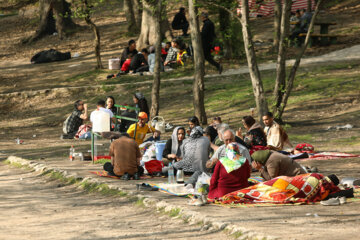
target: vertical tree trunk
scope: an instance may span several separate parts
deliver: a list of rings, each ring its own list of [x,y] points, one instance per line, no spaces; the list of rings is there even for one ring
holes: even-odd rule
[[[65,28],[73,28],[77,25],[72,21],[71,17],[71,12],[68,3],[64,0],[39,0],[40,23],[34,35],[29,38],[22,41],[25,43],[30,43],[35,41],[48,34],[52,34],[53,32],[57,31],[59,38],[62,39],[65,35]],[[55,26],[53,25],[55,20]]]
[[[241,15],[242,13],[241,19],[242,29],[243,33],[244,45],[247,58],[250,76],[252,82],[254,97],[255,95],[256,106],[258,111],[259,121],[262,124],[262,116],[268,112],[268,106],[266,100],[262,82],[260,74],[257,63],[256,58],[252,37],[249,27],[249,9],[248,0],[241,0],[242,6]]]
[[[194,62],[195,68],[193,88],[193,99],[195,114],[199,119],[202,124],[207,124],[207,118],[205,110],[204,101],[204,77],[205,71],[204,56],[201,38],[199,22],[197,17],[198,15],[198,10],[196,6],[196,0],[188,0],[189,10],[189,20],[191,31],[191,36],[192,44],[194,52]]]
[[[309,40],[311,31],[313,28],[315,21],[316,17],[318,14],[320,5],[322,2],[322,0],[318,0],[314,14],[310,23],[309,27],[305,40],[304,45],[303,45],[301,50],[297,57],[295,62],[291,70],[287,81],[287,85],[286,90],[283,97],[281,105],[278,109],[276,114],[280,120],[282,116],[287,105],[287,102],[292,90],[294,83],[296,73],[301,61],[301,59],[306,50]]]
[[[154,75],[151,98],[152,98],[152,102],[151,106],[150,115],[154,117],[158,115],[160,106],[159,104],[159,100],[160,96],[159,97],[160,87],[160,79],[161,63],[162,65],[161,58],[161,31],[160,24],[161,20],[162,4],[162,0],[157,0],[157,2],[155,2],[156,11],[155,16],[156,20],[155,21],[155,32],[156,37],[155,50],[155,64]]]
[[[275,52],[278,52],[279,48],[280,35],[281,19],[282,5],[282,1],[280,0],[275,0],[274,13],[274,33],[273,50],[274,48]]]
[[[224,46],[224,57],[227,58],[231,58],[233,54],[232,53],[232,47],[231,40],[229,37],[229,32],[230,24],[231,20],[230,15],[227,11],[221,8],[219,8],[219,15],[220,31],[222,35]]]
[[[312,8],[312,0],[307,0],[307,12],[311,12]]]
[[[101,60],[100,49],[101,49],[100,38],[100,34],[99,30],[92,20],[91,21],[90,13],[90,9],[87,0],[83,0],[83,2],[85,9],[84,8],[85,14],[85,20],[86,22],[92,30],[94,34],[94,46],[95,54],[97,61],[97,69],[102,69],[103,67]]]
[[[132,10],[134,14],[135,18],[136,26],[138,30],[139,31],[140,31],[142,22],[142,7],[141,0],[132,0]]]
[[[153,10],[151,6],[152,0],[142,0],[142,4],[143,2],[141,31],[137,42],[137,45],[140,49],[146,47],[150,45],[154,45],[156,41],[156,36],[154,27],[155,23],[155,21],[153,15]],[[161,39],[163,39],[165,35],[167,39],[171,41],[171,33],[169,25],[166,14],[166,8],[162,8],[161,29]]]
[[[139,32],[139,28],[137,27],[136,22],[135,16],[132,3],[132,0],[125,0],[124,3],[124,10],[126,18],[127,26],[127,31],[131,33],[137,33]]]
[[[274,90],[274,97],[275,101],[274,112],[280,105],[284,90],[286,86],[286,49],[285,38],[287,38],[289,30],[290,18],[290,14],[291,10],[292,0],[284,0],[284,4],[281,15],[281,26],[279,46],[277,59],[276,74],[276,78]]]

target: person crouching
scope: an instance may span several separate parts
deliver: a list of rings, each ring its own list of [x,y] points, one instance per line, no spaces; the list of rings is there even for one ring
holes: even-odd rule
[[[143,174],[144,170],[140,165],[141,154],[138,145],[127,133],[123,133],[121,137],[113,141],[110,146],[110,150],[111,162],[104,163],[104,170],[108,172],[111,175],[122,177],[120,178],[124,180],[129,180],[132,178],[135,180],[139,180],[141,175]]]

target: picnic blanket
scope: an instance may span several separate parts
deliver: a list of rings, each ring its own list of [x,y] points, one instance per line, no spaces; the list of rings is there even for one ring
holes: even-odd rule
[[[214,203],[221,204],[228,204],[233,205],[240,204],[268,203],[275,204],[304,204],[316,202],[323,200],[331,193],[341,190],[327,178],[320,174],[316,173],[307,173],[309,174],[304,174],[293,177],[282,176],[234,192],[230,193],[215,201]]]
[[[154,187],[158,188],[160,192],[166,193],[171,195],[183,197],[189,197],[193,194],[189,194],[189,193],[185,188],[184,184],[172,184],[162,183],[158,184],[148,183],[144,183],[152,187]],[[264,179],[261,177],[251,177],[247,180],[250,182],[254,184],[256,184],[262,182],[263,182]]]
[[[360,155],[356,154],[343,153],[339,152],[317,152],[319,153],[309,154],[309,158],[303,159],[298,159],[301,160],[325,160],[343,158],[360,158]]]
[[[112,175],[110,175],[107,171],[103,170],[99,170],[101,171],[90,171],[90,173],[103,177],[113,178],[116,179],[120,179],[120,177]],[[139,178],[141,179],[150,179],[154,177],[152,176],[144,175]]]

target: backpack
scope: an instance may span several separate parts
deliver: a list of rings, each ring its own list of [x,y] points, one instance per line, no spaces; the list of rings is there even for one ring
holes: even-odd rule
[[[71,115],[69,115],[63,123],[63,132],[64,134],[68,134],[67,129],[68,122],[70,118]]]
[[[311,144],[305,143],[301,143],[297,145],[296,144],[295,150],[297,150],[303,153],[314,153],[314,148]]]

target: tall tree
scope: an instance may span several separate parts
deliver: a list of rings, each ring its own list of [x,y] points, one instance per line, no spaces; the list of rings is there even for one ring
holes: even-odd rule
[[[72,21],[71,16],[70,4],[64,0],[39,0],[40,23],[34,35],[29,38],[23,40],[24,43],[30,43],[39,39],[44,36],[48,34],[53,34],[51,33],[57,32],[60,39],[62,39],[65,35],[65,30],[75,28],[76,24]]]
[[[282,2],[282,0],[275,0],[274,11],[274,36],[273,47],[276,52],[279,50],[280,33],[281,23]]]
[[[153,9],[152,4],[155,0],[143,0],[142,3],[142,19],[141,30],[137,43],[137,45],[140,49],[149,45],[154,45],[156,41],[155,28],[154,30],[155,23],[155,19],[153,15]],[[167,19],[166,8],[164,7],[161,14],[162,15],[161,24],[161,39],[168,38],[166,39],[171,40],[172,36],[168,20]]]
[[[204,94],[205,90],[204,83],[205,67],[204,56],[199,24],[198,15],[198,9],[196,6],[196,0],[188,0],[189,12],[189,21],[191,30],[191,39],[194,52],[194,61],[195,69],[193,87],[193,99],[195,114],[198,118],[202,124],[207,124],[207,118],[205,110],[204,99]]]
[[[154,76],[152,90],[152,101],[150,113],[151,116],[157,116],[159,112],[160,104],[159,106],[160,90],[160,74],[162,61],[161,60],[161,26],[160,24],[161,20],[162,4],[163,0],[156,0],[154,4],[155,10],[155,27],[154,25],[156,38],[155,43],[155,63]]]
[[[265,96],[263,85],[258,67],[256,57],[252,36],[249,25],[249,9],[248,0],[241,0],[242,7],[241,10],[241,20],[244,44],[248,65],[250,76],[252,82],[253,92],[255,97],[256,105],[258,111],[259,121],[261,123],[262,116],[268,112],[268,107],[267,102]]]
[[[131,33],[138,33],[139,31],[139,29],[137,27],[134,10],[133,7],[132,0],[124,0],[124,9],[127,25],[127,31]]]

